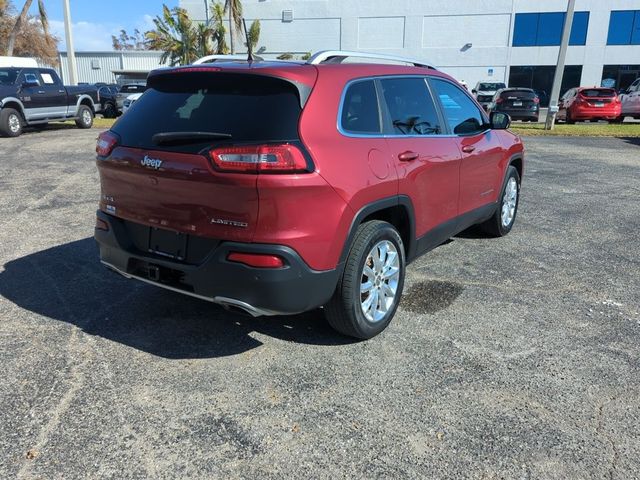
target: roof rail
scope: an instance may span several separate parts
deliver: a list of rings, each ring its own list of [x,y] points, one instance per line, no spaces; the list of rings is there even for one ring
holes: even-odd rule
[[[223,61],[248,62],[248,58],[247,54],[234,54],[232,55],[216,54],[214,55],[209,55],[201,58],[197,60],[192,63],[194,65],[209,63],[213,63],[219,61]],[[253,58],[254,61],[262,61],[264,58],[254,55]]]
[[[418,67],[437,69],[434,65],[430,63],[418,60],[390,55],[373,53],[351,51],[331,50],[319,51],[307,60],[307,64],[315,65],[320,64],[337,64],[341,63],[348,58],[362,58],[376,60],[383,60],[409,64]]]

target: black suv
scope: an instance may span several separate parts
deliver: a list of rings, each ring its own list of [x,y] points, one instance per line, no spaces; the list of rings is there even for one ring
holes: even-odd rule
[[[506,113],[514,120],[538,122],[539,118],[540,100],[534,90],[527,88],[505,88],[497,91],[488,107],[488,112],[495,112]]]
[[[118,85],[95,84],[98,88],[98,98],[101,108],[102,115],[106,118],[115,118],[122,112],[118,107],[117,97],[118,93]]]

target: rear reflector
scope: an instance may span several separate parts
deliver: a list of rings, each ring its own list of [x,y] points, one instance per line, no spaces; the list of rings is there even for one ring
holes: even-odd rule
[[[103,220],[99,218],[96,218],[96,223],[95,227],[97,230],[108,231],[109,231],[109,227],[108,223]]]
[[[227,258],[228,261],[240,263],[257,268],[280,268],[284,267],[284,262],[281,257],[274,255],[259,254],[249,253],[231,252]]]
[[[111,154],[113,150],[117,145],[119,143],[120,139],[118,135],[110,131],[105,131],[100,134],[97,141],[96,148],[96,152],[99,157],[107,157]]]
[[[306,160],[303,154],[296,146],[289,144],[282,144],[278,145],[259,145],[217,148],[210,151],[211,158],[216,168],[222,171],[253,173],[262,172],[285,173],[305,172],[308,170]]]

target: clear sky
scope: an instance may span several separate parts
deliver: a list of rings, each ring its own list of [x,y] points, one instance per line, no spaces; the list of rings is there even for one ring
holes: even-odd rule
[[[171,8],[178,5],[178,0],[124,0],[70,0],[74,41],[76,50],[112,50],[111,34],[117,35],[123,28],[131,34],[136,27],[143,32],[153,27],[152,18],[161,14],[163,2]],[[66,50],[63,19],[63,0],[45,0],[45,5],[48,11],[52,32],[60,38],[59,50]],[[31,13],[37,14],[37,2],[34,1]],[[21,7],[22,0],[14,0],[14,4],[17,8]]]

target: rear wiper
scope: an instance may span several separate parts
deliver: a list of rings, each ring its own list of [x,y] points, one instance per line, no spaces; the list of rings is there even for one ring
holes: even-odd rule
[[[188,131],[186,132],[164,132],[153,135],[152,142],[156,145],[169,145],[197,143],[209,140],[226,139],[231,139],[233,135],[226,133],[195,131]]]

